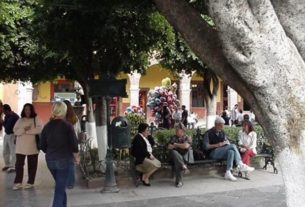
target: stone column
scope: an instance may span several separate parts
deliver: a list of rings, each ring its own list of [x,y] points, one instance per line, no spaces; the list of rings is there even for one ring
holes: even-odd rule
[[[185,105],[187,110],[190,111],[191,107],[191,96],[190,98],[191,92],[191,75],[186,74],[183,72],[179,74],[180,78],[179,89],[180,98],[181,106],[184,105]]]
[[[234,105],[238,103],[238,96],[237,92],[230,87],[228,86],[227,90],[228,98],[228,110],[232,110],[234,107]]]
[[[139,89],[141,74],[136,71],[134,71],[130,74],[128,74],[130,82],[130,106],[139,106],[139,95],[140,87]]]

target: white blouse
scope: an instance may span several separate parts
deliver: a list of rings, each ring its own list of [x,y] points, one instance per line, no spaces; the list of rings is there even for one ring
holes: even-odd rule
[[[146,143],[147,145],[147,150],[151,155],[152,151],[152,147],[150,143],[146,137],[145,137],[140,133],[139,133],[143,139]]]
[[[238,144],[241,145],[243,145],[247,147],[248,148],[252,149],[255,154],[257,154],[256,145],[257,147],[257,136],[256,132],[253,131],[248,134],[246,132],[240,131],[239,134],[238,140],[239,140]]]

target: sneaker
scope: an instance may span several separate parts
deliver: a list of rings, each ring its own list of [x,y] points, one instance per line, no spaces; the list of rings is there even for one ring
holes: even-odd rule
[[[6,171],[10,168],[8,167],[4,167],[3,166],[2,171]]]
[[[183,183],[181,181],[177,183],[176,186],[177,188],[181,188],[183,185]]]
[[[14,185],[12,189],[14,190],[18,190],[22,188],[23,187],[21,183],[18,183],[14,184]]]
[[[225,174],[224,178],[227,180],[233,181],[237,181],[237,178],[233,176],[233,174],[229,171],[228,170]]]
[[[249,165],[244,164],[240,164],[238,167],[241,172],[252,172],[256,169],[252,167],[247,166]]]
[[[23,188],[25,189],[29,189],[35,187],[33,186],[35,185],[31,184],[28,183],[24,185]]]
[[[6,172],[9,173],[15,172],[15,168],[11,167],[9,168],[8,168]]]

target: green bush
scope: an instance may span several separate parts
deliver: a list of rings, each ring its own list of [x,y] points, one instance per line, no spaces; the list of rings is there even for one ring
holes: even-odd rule
[[[158,130],[155,132],[153,137],[155,138],[158,144],[163,145],[167,144],[168,143],[170,138],[175,135],[175,129],[171,129],[167,130],[168,129],[161,129],[163,130]],[[230,140],[233,142],[236,142],[238,138],[238,134],[241,129],[241,127],[225,127],[224,129],[225,133],[229,139]],[[255,126],[255,128],[254,128],[257,134],[258,138],[266,139],[265,138],[264,133],[261,126]],[[193,137],[196,135],[197,129],[187,129],[186,132],[186,134],[192,137]],[[205,134],[203,133],[207,130],[204,128],[200,128],[201,134]]]
[[[126,117],[128,120],[130,125],[131,135],[132,137],[136,135],[137,134],[137,130],[140,123],[144,123],[146,122],[145,117],[136,113],[130,113],[126,115]]]

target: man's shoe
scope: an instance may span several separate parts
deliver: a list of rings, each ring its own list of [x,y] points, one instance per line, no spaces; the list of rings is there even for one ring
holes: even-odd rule
[[[244,164],[240,164],[238,167],[241,172],[252,172],[256,169],[252,167],[247,166],[249,165]]]
[[[8,168],[6,172],[9,173],[15,172],[15,168],[9,167],[11,168]]]
[[[224,178],[227,180],[233,181],[237,181],[237,177],[236,179],[230,171],[227,171],[225,174]]]
[[[181,188],[183,185],[183,183],[181,181],[177,183],[176,186],[177,188]]]
[[[23,187],[21,183],[18,183],[14,184],[14,185],[12,189],[14,190],[18,190],[22,188]]]
[[[8,167],[4,167],[3,166],[2,171],[6,171],[10,168]]]
[[[23,188],[25,189],[29,189],[35,187],[33,186],[35,185],[31,184],[28,183],[24,185]]]

